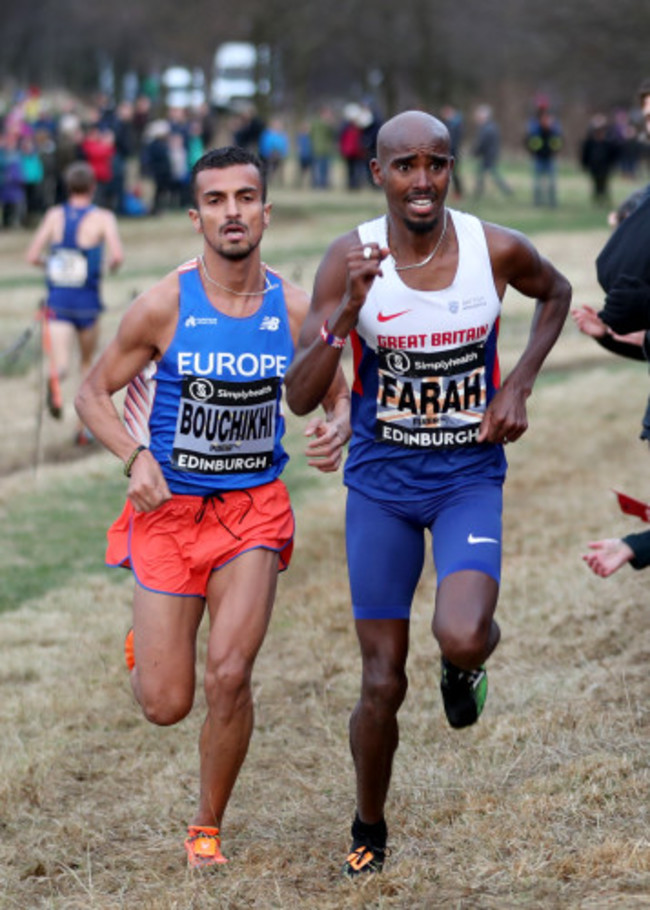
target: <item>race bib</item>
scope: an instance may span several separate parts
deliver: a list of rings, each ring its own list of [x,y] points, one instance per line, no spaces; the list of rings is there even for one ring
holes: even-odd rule
[[[59,287],[77,288],[85,285],[88,274],[88,262],[86,256],[78,250],[69,248],[59,248],[51,253],[47,261],[46,271],[48,280],[52,286]]]
[[[377,414],[375,436],[376,441],[418,449],[432,449],[455,448],[475,444],[486,404],[485,349],[484,344],[473,344],[442,353],[405,351],[383,348],[378,349],[378,381]]]
[[[243,383],[235,383],[193,376],[184,376],[172,454],[172,463],[180,470],[200,475],[235,474],[264,471],[272,465],[276,426],[276,405],[280,379],[275,377]]]

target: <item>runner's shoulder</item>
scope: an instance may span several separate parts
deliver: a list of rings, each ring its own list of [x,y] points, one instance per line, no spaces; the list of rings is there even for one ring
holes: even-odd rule
[[[346,233],[341,235],[331,242],[322,259],[317,272],[317,283],[325,277],[328,281],[335,276],[339,282],[344,281],[347,273],[346,258],[351,249],[360,244],[360,238],[356,228]]]
[[[164,326],[172,319],[177,318],[180,294],[178,271],[174,269],[145,291],[140,293],[132,302],[128,312],[139,320],[150,320],[155,326]]]
[[[169,273],[157,283],[135,297],[121,320],[118,332],[118,337],[123,348],[147,346],[154,350],[165,350],[173,336],[178,321],[179,299],[179,289],[177,271]]]
[[[540,259],[540,254],[530,239],[520,231],[490,222],[482,222],[489,253],[493,266],[500,265],[506,268],[527,265],[537,264]]]
[[[335,238],[330,245],[325,255],[332,255],[332,257],[345,257],[352,247],[358,246],[361,242],[357,227]]]
[[[277,272],[269,271],[267,276],[272,283],[276,280],[281,281],[285,304],[291,328],[292,335],[295,340],[309,309],[310,302],[310,298],[308,294],[303,288],[291,281],[280,276]]]

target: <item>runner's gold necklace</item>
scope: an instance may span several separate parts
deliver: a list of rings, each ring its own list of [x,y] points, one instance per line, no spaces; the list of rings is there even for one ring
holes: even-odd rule
[[[199,255],[199,259],[205,276],[210,283],[224,291],[237,296],[250,297],[259,296],[277,288],[279,284],[273,284],[270,280],[266,271],[264,264],[261,265],[260,272],[264,279],[264,289],[252,292],[245,292],[234,290],[223,285],[210,276],[203,255]]]
[[[397,265],[395,259],[395,255],[393,254],[394,265],[395,271],[399,272],[424,267],[432,261],[437,253],[445,237],[447,228],[447,210],[445,207],[443,218],[443,229],[439,238],[431,253],[426,256],[425,259],[417,263],[400,266]]]

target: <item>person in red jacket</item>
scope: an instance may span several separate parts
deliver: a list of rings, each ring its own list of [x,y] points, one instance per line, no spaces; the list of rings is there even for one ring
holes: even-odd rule
[[[96,124],[92,124],[86,131],[81,144],[81,150],[84,157],[92,169],[96,183],[96,193],[95,200],[98,205],[112,207],[111,188],[113,177],[113,160],[115,152],[114,136],[111,130],[102,128]]]

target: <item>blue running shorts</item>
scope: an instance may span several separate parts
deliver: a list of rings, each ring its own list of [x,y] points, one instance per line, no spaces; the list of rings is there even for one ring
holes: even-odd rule
[[[376,501],[352,488],[348,490],[346,513],[346,547],[354,619],[408,619],[415,590],[424,564],[426,527],[431,531],[433,539],[432,549],[438,584],[448,575],[461,570],[481,571],[500,582],[502,542],[502,483],[460,484],[454,488],[424,495],[422,501]]]
[[[77,331],[85,330],[93,326],[98,320],[104,308],[96,295],[80,298],[71,297],[63,300],[58,297],[48,302],[48,318],[71,323]]]

